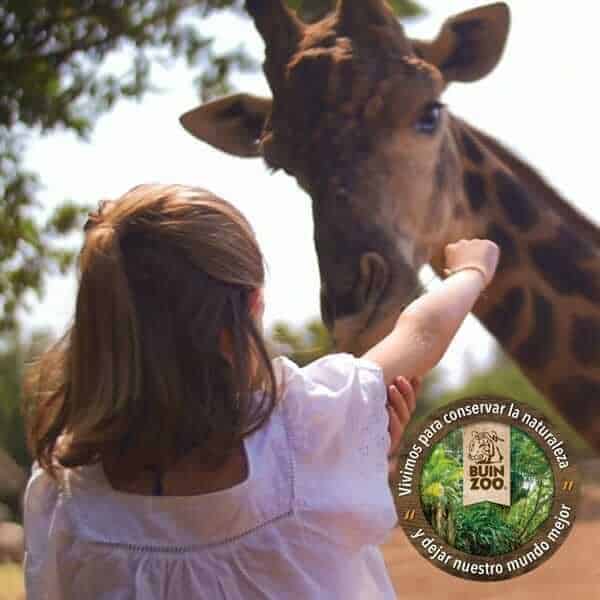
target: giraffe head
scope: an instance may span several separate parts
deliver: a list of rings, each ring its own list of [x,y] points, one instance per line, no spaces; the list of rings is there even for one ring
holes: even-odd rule
[[[336,11],[317,23],[305,25],[279,0],[247,0],[247,7],[267,45],[264,71],[273,94],[272,100],[239,94],[204,105],[182,116],[183,126],[195,136],[231,154],[249,157],[262,156],[271,169],[282,169],[294,177],[312,198],[317,252],[321,277],[321,304],[323,320],[333,332],[339,349],[360,353],[386,334],[402,308],[414,295],[418,287],[417,272],[447,236],[457,217],[449,199],[460,182],[457,151],[449,141],[450,119],[439,99],[448,83],[480,80],[496,66],[503,52],[509,26],[508,6],[496,3],[449,18],[434,41],[410,40],[384,0],[339,0]]]

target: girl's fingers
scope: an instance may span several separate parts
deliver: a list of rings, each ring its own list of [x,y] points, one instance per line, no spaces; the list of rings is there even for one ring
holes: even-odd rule
[[[398,457],[397,456],[393,456],[388,459],[388,475],[391,479],[395,476],[398,471],[399,463]]]
[[[412,378],[409,383],[411,389],[411,393],[409,399],[409,407],[411,415],[416,409],[416,401],[417,397],[420,387],[420,378]]]
[[[404,377],[397,377],[395,381],[395,386],[399,393],[392,398],[394,402],[394,407],[400,416],[407,424],[410,419],[410,416],[415,409],[416,405],[416,398],[412,387]]]
[[[409,382],[414,390],[415,396],[417,396],[421,386],[422,381],[422,377],[412,377]]]
[[[390,446],[389,455],[395,454],[399,448],[405,426],[399,416],[391,401],[387,408],[388,412],[389,420]],[[393,394],[392,390],[393,386],[390,386],[389,396]]]
[[[389,386],[388,391],[388,403],[387,408],[389,419],[390,448],[388,456],[389,458],[388,464],[390,477],[394,474],[397,468],[398,459],[394,455],[398,452],[404,431],[416,406],[416,395],[421,383],[421,378],[417,377],[411,378],[410,382],[405,378],[400,376],[395,379],[394,384]]]
[[[403,378],[406,383],[406,387],[407,391],[404,395],[408,403],[411,414],[415,411],[416,407],[416,399],[421,385],[422,377],[413,377],[408,380]]]
[[[402,423],[403,427],[406,427],[409,422],[410,422],[411,414],[409,407],[405,398],[403,396],[399,401],[398,405],[395,409],[398,415],[398,416]]]

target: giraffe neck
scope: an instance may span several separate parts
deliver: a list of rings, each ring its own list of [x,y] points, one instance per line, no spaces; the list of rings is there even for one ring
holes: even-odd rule
[[[448,242],[461,238],[478,237],[494,240],[502,250],[496,277],[474,307],[474,313],[536,386],[557,408],[569,423],[600,451],[600,229],[563,200],[536,172],[493,139],[462,121],[452,119],[452,141],[459,154],[462,171],[462,183],[450,200],[454,205],[454,222]],[[443,249],[439,248],[434,254],[431,265],[441,273]]]

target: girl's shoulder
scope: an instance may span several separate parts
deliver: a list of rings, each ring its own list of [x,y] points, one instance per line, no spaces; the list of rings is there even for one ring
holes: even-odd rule
[[[358,378],[360,383],[367,385],[369,380],[380,380],[383,385],[383,372],[380,366],[368,359],[356,357],[348,353],[333,353],[324,356],[302,367],[286,356],[279,356],[272,361],[278,381],[282,384],[282,391],[286,391],[289,386],[295,389],[302,388],[309,392],[317,388],[320,392],[324,389],[343,391]]]
[[[312,412],[332,412],[332,416],[337,415],[342,419],[344,412],[360,405],[375,408],[384,409],[388,397],[381,367],[368,359],[358,358],[348,353],[335,353],[327,355],[301,367],[285,356],[278,357],[272,362],[280,388],[280,397],[282,405],[289,415],[294,418],[306,416]]]
[[[387,470],[387,458],[385,452],[389,446],[387,402],[387,392],[382,369],[376,364],[366,359],[358,358],[346,353],[326,355],[302,368],[286,357],[276,358],[276,373],[281,376],[282,388],[279,405],[300,463],[305,459],[313,463],[320,451],[325,462],[333,458],[339,465],[344,464],[345,468],[371,470],[375,465],[379,473]]]
[[[61,491],[62,483],[59,472],[57,475],[58,479],[53,478],[34,461],[25,491],[23,503],[23,513],[25,537],[25,564],[27,572],[37,569],[47,551],[49,540],[49,533],[53,520],[55,510]]]
[[[280,409],[288,430],[295,468],[295,496],[298,507],[318,521],[320,527],[337,540],[356,548],[364,544],[380,544],[396,521],[395,509],[388,483],[388,453],[391,444],[388,431],[387,392],[381,368],[373,362],[344,353],[328,355],[303,367],[284,357],[276,359],[278,368],[287,379],[280,401]],[[354,524],[348,529],[348,521]]]

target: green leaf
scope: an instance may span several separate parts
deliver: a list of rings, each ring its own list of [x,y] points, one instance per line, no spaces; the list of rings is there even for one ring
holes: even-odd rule
[[[401,18],[412,18],[425,15],[427,12],[422,5],[412,0],[388,0],[396,13]]]
[[[58,234],[67,234],[75,228],[81,225],[82,218],[87,211],[87,208],[79,206],[71,202],[67,202],[56,208],[49,222],[46,227],[47,231]]]
[[[439,482],[434,482],[427,487],[422,493],[423,496],[428,496],[433,498],[438,499],[442,498],[444,494],[444,486]]]

